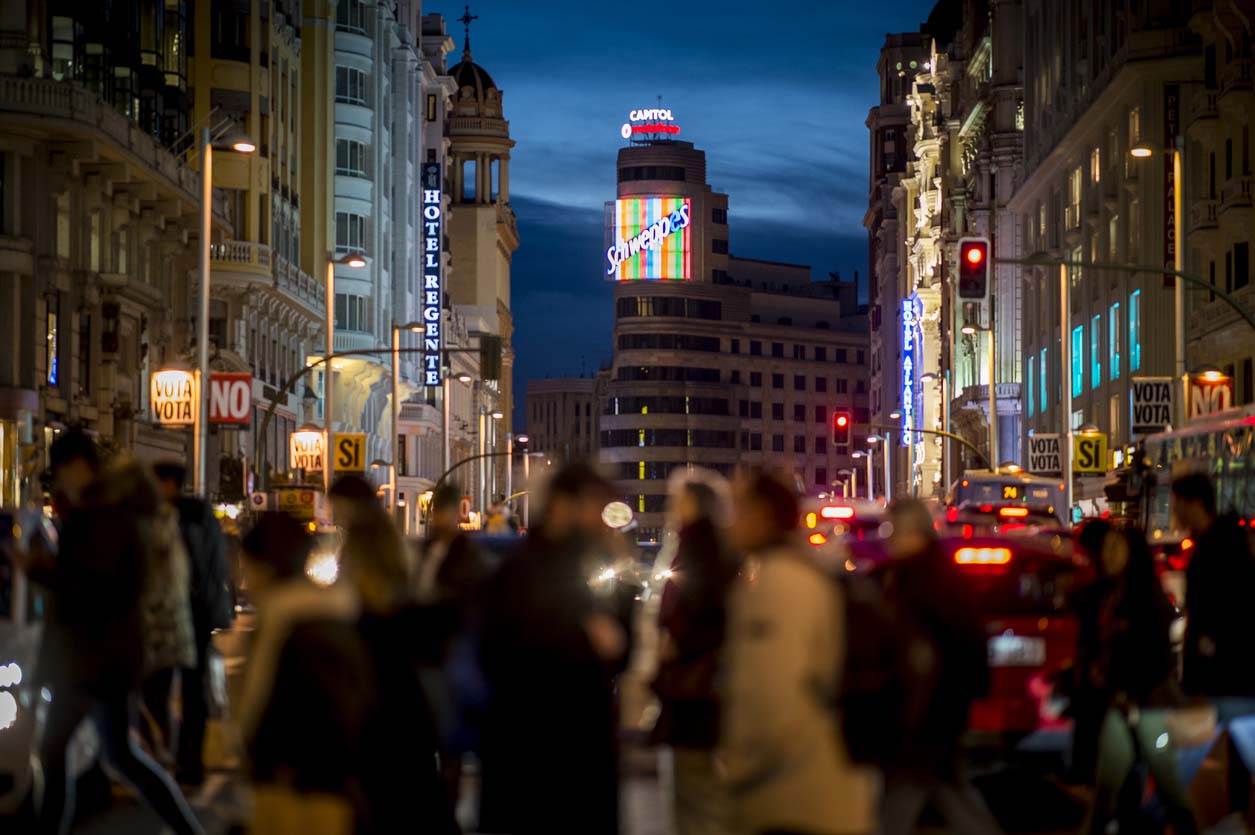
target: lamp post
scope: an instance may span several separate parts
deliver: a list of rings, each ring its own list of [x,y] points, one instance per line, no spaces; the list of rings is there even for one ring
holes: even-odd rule
[[[856,451],[851,456],[856,459],[865,459],[866,466],[867,494],[867,501],[874,501],[873,453],[870,445],[867,451]]]
[[[950,433],[950,410],[949,375],[948,370],[944,373],[926,372],[920,376],[920,382],[925,383],[937,381],[941,383],[942,409],[942,428],[944,432]],[[946,490],[949,490],[951,482],[951,456],[950,443],[947,439],[942,445],[942,467]]]
[[[998,456],[997,451],[997,427],[995,386],[996,368],[995,337],[994,327],[980,328],[970,325],[964,325],[960,331],[965,335],[973,335],[977,333],[987,333],[989,337],[989,374],[988,383],[989,405],[988,432],[988,446],[989,452],[988,459],[991,469],[996,472]]]
[[[498,442],[497,425],[504,417],[504,413],[497,409],[493,409],[488,415],[491,420],[489,427],[490,439],[490,451],[495,453],[498,449]],[[494,461],[491,466],[491,477],[486,480],[489,489],[488,500],[488,505],[491,506],[493,502],[493,496],[499,493],[497,477],[496,462]]]
[[[1177,273],[1183,273],[1185,269],[1185,248],[1183,206],[1183,198],[1185,190],[1183,156],[1184,140],[1178,135],[1171,150],[1153,143],[1140,143],[1130,148],[1130,155],[1137,159],[1148,159],[1158,152],[1171,153],[1173,170],[1174,248],[1174,268]],[[1186,371],[1186,348],[1183,280],[1178,276],[1174,276],[1173,289],[1175,332],[1175,376],[1178,389],[1177,403],[1174,416],[1174,427],[1179,428],[1184,427],[1188,394]]]
[[[361,254],[348,254],[338,259],[328,256],[326,269],[325,294],[325,344],[326,356],[330,357],[335,353],[334,344],[335,310],[335,266],[340,265],[356,269],[365,267],[367,262]],[[324,372],[324,410],[325,456],[323,472],[324,490],[325,494],[329,494],[334,475],[334,457],[331,453],[333,442],[333,399],[334,363],[328,359]]]
[[[420,322],[411,322],[404,325],[398,325],[393,322],[391,345],[392,351],[391,360],[392,364],[391,375],[391,412],[392,424],[390,482],[390,506],[394,516],[397,508],[397,497],[399,466],[399,427],[400,405],[399,401],[400,375],[399,363],[400,355],[400,334],[402,330],[418,334],[425,333],[425,326]]]
[[[886,433],[885,435],[872,435],[867,438],[868,444],[874,444],[878,442],[883,443],[884,461],[884,474],[885,478],[884,491],[885,506],[888,507],[891,501],[892,491],[892,478],[891,451],[892,443],[890,434]],[[871,453],[869,449],[869,459]]]
[[[193,433],[194,461],[194,489],[197,496],[203,498],[207,497],[207,442],[209,386],[208,349],[210,302],[210,264],[212,216],[212,161],[214,142],[210,128],[202,128],[199,138],[199,149],[201,161],[201,208],[198,262],[200,300],[197,327],[198,355],[197,410]],[[253,153],[256,149],[255,143],[239,134],[225,140],[221,145],[239,153]]]
[[[514,447],[516,443],[523,448],[524,456],[526,462],[527,446],[530,437],[524,433],[517,434],[511,433],[507,437],[508,442],[507,453],[507,486],[506,491],[508,496],[514,495],[513,486],[513,473]],[[526,507],[526,492],[524,495],[524,503]]]

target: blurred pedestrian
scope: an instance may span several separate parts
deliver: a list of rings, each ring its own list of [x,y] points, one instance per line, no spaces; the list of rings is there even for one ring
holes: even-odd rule
[[[51,696],[39,750],[44,787],[39,804],[40,832],[68,833],[74,817],[74,779],[67,765],[67,748],[81,721],[90,715],[99,735],[103,757],[176,833],[201,833],[201,827],[172,779],[131,740],[130,729],[138,715],[139,687],[145,664],[145,602],[152,583],[150,572],[160,563],[160,495],[149,473],[136,462],[124,459],[102,472],[95,479],[77,478],[91,468],[90,459],[76,439],[68,440],[72,448],[52,448],[54,480],[75,471],[74,479],[61,479],[63,489],[73,480],[73,492],[63,492],[63,518],[58,553],[42,580],[49,594],[38,679]]]
[[[1111,531],[1104,539],[1100,557],[1111,585],[1099,604],[1100,654],[1090,670],[1091,685],[1105,694],[1109,705],[1100,733],[1093,802],[1082,831],[1099,835],[1106,832],[1117,806],[1122,787],[1137,762],[1146,763],[1176,835],[1191,835],[1198,831],[1190,801],[1179,777],[1166,711],[1183,704],[1168,633],[1174,614],[1160,584],[1144,537],[1138,532]]]
[[[870,772],[853,765],[844,746],[836,704],[840,692],[845,620],[839,587],[811,560],[796,532],[800,507],[794,488],[770,475],[759,472],[736,486],[732,531],[733,545],[747,557],[729,601],[722,707],[722,728],[717,756],[735,801],[734,819],[753,834],[841,835],[871,833],[874,829],[874,781]]]
[[[377,698],[364,730],[364,787],[368,818],[359,831],[381,833],[411,829],[419,823],[422,831],[442,835],[459,832],[452,805],[442,783],[435,719],[420,677],[429,631],[429,613],[414,602],[405,542],[381,506],[373,516],[364,512],[346,529],[341,554],[341,579],[355,589],[363,605],[359,626],[372,666]]]
[[[329,490],[329,501],[332,519],[335,525],[345,530],[360,518],[377,518],[376,512],[383,508],[375,488],[364,477],[350,473],[339,476]]]
[[[662,595],[659,617],[661,662],[652,688],[659,698],[661,710],[654,732],[655,741],[671,747],[673,782],[672,803],[676,835],[720,835],[736,831],[730,795],[715,770],[713,754],[719,732],[719,706],[716,691],[716,675],[725,633],[726,599],[738,566],[726,543],[726,483],[717,473],[691,470],[672,482],[669,500],[669,524],[678,545]]]
[[[1188,693],[1205,697],[1216,706],[1218,721],[1228,726],[1228,791],[1230,814],[1221,824],[1224,831],[1243,831],[1250,804],[1251,769],[1234,737],[1251,733],[1252,718],[1237,724],[1234,720],[1255,716],[1255,664],[1251,664],[1251,647],[1255,639],[1255,613],[1250,602],[1255,599],[1255,564],[1250,533],[1233,513],[1218,514],[1214,485],[1206,474],[1198,473],[1178,477],[1172,484],[1173,513],[1179,527],[1186,531],[1194,544],[1186,572],[1186,631],[1184,653],[1183,684]],[[1255,747],[1255,741],[1247,739],[1247,751]]]
[[[927,638],[934,656],[931,699],[922,722],[904,742],[904,749],[887,768],[882,809],[884,835],[903,835],[914,832],[924,809],[931,803],[945,820],[949,832],[968,835],[1001,831],[984,801],[962,772],[959,741],[966,728],[971,703],[988,692],[989,680],[986,634],[966,578],[939,545],[929,507],[915,499],[902,499],[889,508],[891,531],[886,544],[890,559],[879,571],[886,595],[898,617],[907,621],[902,634]]]
[[[246,584],[257,607],[257,620],[237,713],[240,732],[248,758],[255,799],[251,832],[301,832],[305,835],[343,835],[355,831],[367,808],[363,786],[365,730],[375,703],[373,669],[358,627],[360,607],[350,584],[341,583],[322,588],[309,580],[305,570],[313,542],[300,523],[283,513],[264,513],[242,539],[243,567]]]
[[[592,585],[604,570],[611,543],[601,513],[614,496],[612,486],[589,465],[577,463],[562,467],[549,484],[543,519],[519,552],[507,558],[485,590],[483,655],[491,699],[483,738],[483,774],[480,831],[532,835],[579,832],[583,835],[615,835],[618,831],[618,791],[614,677],[622,668],[626,647],[626,632],[607,601],[594,593]]]
[[[155,725],[156,733],[150,733],[154,754],[174,766],[176,731],[171,701],[173,686],[177,678],[196,666],[196,651],[190,595],[190,564],[174,508],[162,500],[157,508],[152,525],[153,542],[141,600],[144,642],[144,673],[142,692],[151,723],[143,726],[150,729]]]
[[[183,671],[180,678],[181,720],[178,733],[177,774],[180,783],[190,786],[199,786],[204,780],[203,748],[209,709],[207,700],[212,635],[214,631],[231,627],[235,614],[235,584],[232,579],[226,540],[211,505],[202,498],[183,494],[185,468],[178,462],[164,462],[153,466],[164,500],[177,514],[178,526],[190,565],[189,592],[195,647],[195,663]]]
[[[1094,686],[1089,670],[1099,659],[1102,647],[1099,617],[1102,601],[1110,590],[1111,580],[1104,571],[1101,556],[1103,542],[1114,529],[1107,520],[1095,519],[1082,526],[1075,537],[1075,550],[1094,566],[1095,580],[1076,591],[1069,602],[1078,627],[1074,660],[1069,683],[1069,712],[1073,720],[1071,763],[1071,777],[1077,784],[1092,783],[1097,757],[1097,743],[1108,706],[1104,692]]]
[[[427,536],[419,548],[415,587],[418,601],[425,607],[428,641],[421,675],[439,733],[441,767],[447,796],[455,808],[460,792],[463,756],[476,749],[486,694],[479,654],[477,613],[480,593],[487,573],[482,555],[460,523],[462,492],[456,484],[444,483],[432,495],[427,524]]]

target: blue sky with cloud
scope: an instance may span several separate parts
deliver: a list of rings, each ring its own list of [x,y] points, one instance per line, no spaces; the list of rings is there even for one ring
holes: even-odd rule
[[[913,0],[882,6],[847,0],[797,0],[789,4],[720,0],[661,3],[604,3],[570,0],[484,0],[473,4],[472,54],[502,89],[515,146],[511,166],[511,196],[523,240],[513,265],[517,410],[520,417],[527,379],[590,372],[611,355],[611,287],[601,278],[602,206],[615,195],[615,155],[623,143],[618,131],[630,109],[655,106],[658,94],[682,127],[681,137],[707,152],[708,182],[729,195],[731,251],[736,255],[810,264],[815,278],[837,270],[848,279],[856,268],[865,283],[867,238],[861,224],[867,201],[868,141],[865,118],[879,95],[875,64],[886,33],[919,29],[934,3]],[[460,60],[463,4],[425,3],[424,11],[444,14],[458,47],[450,63]]]

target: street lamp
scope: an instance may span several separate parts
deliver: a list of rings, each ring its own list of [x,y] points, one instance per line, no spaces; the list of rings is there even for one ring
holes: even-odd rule
[[[400,357],[400,334],[402,330],[418,334],[424,333],[427,328],[420,322],[412,322],[398,326],[394,321],[391,336],[391,403],[392,435],[390,444],[392,461],[389,478],[391,495],[390,507],[394,515],[397,508],[398,469],[400,461],[399,454],[399,426],[400,406],[399,399],[400,377],[399,361]]]
[[[997,436],[996,395],[995,384],[996,370],[995,335],[994,328],[978,328],[966,323],[961,329],[962,334],[970,336],[979,333],[987,333],[989,337],[989,373],[988,384],[989,406],[988,431],[988,447],[989,451],[988,460],[991,466],[996,470],[997,453]],[[1068,316],[1065,308],[1064,316]]]
[[[193,434],[195,495],[202,498],[207,497],[207,457],[209,384],[208,351],[210,304],[210,265],[212,214],[212,159],[214,144],[210,128],[202,128],[200,136],[201,180],[201,207],[199,253],[200,314],[197,324],[199,390],[197,411]],[[233,134],[220,147],[229,148],[241,153],[250,153],[256,150],[256,144],[241,135]]]
[[[885,477],[884,490],[885,506],[888,507],[891,501],[892,487],[892,477],[891,454],[892,444],[890,436],[887,432],[885,435],[870,435],[867,439],[869,446],[869,467],[872,454],[871,445],[883,442],[884,458],[884,473]],[[869,498],[871,494],[869,489]]]
[[[367,261],[361,254],[349,253],[337,259],[332,256],[327,257],[325,291],[325,348],[327,360],[324,370],[324,426],[326,455],[323,469],[325,494],[329,494],[334,474],[334,457],[330,454],[333,444],[333,396],[334,366],[331,358],[335,351],[334,344],[335,312],[335,267],[339,265],[355,269],[366,267]]]
[[[866,452],[856,451],[852,453],[852,457],[856,459],[866,459],[867,497],[868,501],[872,501],[874,492],[873,488],[874,484],[873,467],[873,453],[870,447]]]
[[[1183,273],[1185,268],[1185,250],[1183,200],[1185,191],[1183,153],[1184,141],[1178,135],[1174,140],[1174,147],[1169,149],[1157,144],[1142,142],[1130,148],[1130,156],[1139,159],[1148,159],[1158,152],[1171,153],[1173,177],[1174,245],[1174,269],[1176,273]],[[1186,379],[1186,359],[1184,293],[1183,279],[1175,274],[1173,288],[1175,331],[1175,374],[1179,393],[1174,423],[1178,427],[1184,426],[1188,394]]]

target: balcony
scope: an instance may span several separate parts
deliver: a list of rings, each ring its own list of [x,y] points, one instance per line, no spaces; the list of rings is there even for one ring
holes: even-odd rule
[[[322,283],[309,274],[304,272],[281,256],[275,256],[274,277],[275,286],[282,298],[299,312],[315,320],[322,320],[325,316],[325,294]]]
[[[1186,130],[1194,137],[1208,144],[1214,143],[1219,109],[1218,105],[1219,93],[1215,90],[1200,89],[1191,96],[1186,102],[1185,122]]]
[[[1252,89],[1252,63],[1250,59],[1235,58],[1224,67],[1220,76],[1220,98],[1235,96],[1241,100],[1243,94],[1249,95]]]
[[[1220,218],[1226,226],[1234,226],[1240,231],[1246,227],[1250,219],[1250,211],[1252,203],[1252,183],[1254,178],[1250,175],[1242,175],[1231,178],[1222,187],[1219,211]]]
[[[1188,232],[1192,238],[1192,243],[1196,246],[1209,246],[1215,239],[1215,234],[1219,228],[1218,215],[1219,202],[1215,199],[1197,199],[1190,204],[1188,218]]]
[[[232,240],[228,240],[222,243],[212,244],[210,248],[210,258],[214,281],[240,282],[239,281],[270,283],[271,275],[271,252],[268,246],[252,242]]]

